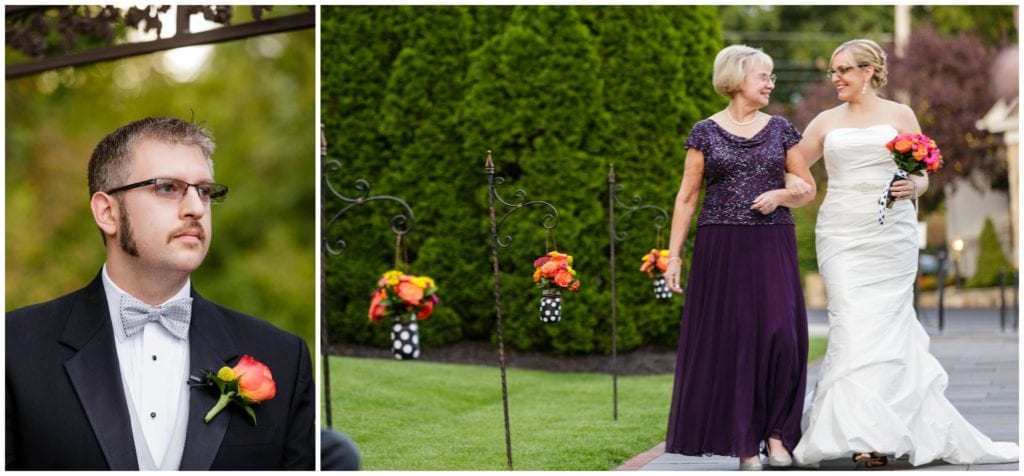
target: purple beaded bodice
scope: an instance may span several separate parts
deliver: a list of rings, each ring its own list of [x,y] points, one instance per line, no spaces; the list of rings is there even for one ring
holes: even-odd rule
[[[802,137],[787,119],[773,115],[766,126],[751,138],[737,136],[727,131],[709,118],[695,124],[685,144],[687,148],[694,148],[704,153],[704,176],[706,191],[697,226],[716,224],[745,225],[770,225],[793,224],[792,212],[786,207],[778,207],[772,214],[764,215],[750,209],[755,198],[762,193],[770,190],[784,188],[785,163],[787,150],[799,142]]]

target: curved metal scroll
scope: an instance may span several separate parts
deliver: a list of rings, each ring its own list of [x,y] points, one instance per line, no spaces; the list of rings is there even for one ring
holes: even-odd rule
[[[371,185],[365,179],[356,179],[352,188],[357,192],[357,196],[351,197],[342,194],[330,181],[329,174],[341,171],[341,163],[335,160],[324,163],[322,195],[328,194],[332,197],[346,204],[326,222],[322,231],[323,245],[328,253],[337,256],[344,252],[347,247],[347,242],[340,236],[332,242],[329,238],[332,228],[348,211],[357,206],[374,201],[392,201],[404,208],[404,212],[392,216],[390,220],[392,232],[396,235],[402,236],[411,231],[414,218],[412,210],[406,202],[396,197],[388,195],[371,196]]]
[[[514,212],[527,207],[548,207],[552,210],[541,218],[541,225],[546,229],[556,229],[559,216],[557,209],[549,202],[537,200],[527,201],[527,193],[521,189],[517,189],[512,195],[519,201],[511,202],[505,200],[498,194],[496,186],[504,184],[504,177],[493,177],[493,164],[489,150],[487,172],[493,180],[490,189],[494,199],[509,208],[504,214],[496,223],[496,232],[500,229],[505,220]],[[511,245],[512,238],[511,235],[506,235],[496,241],[499,247],[506,248]]]
[[[662,230],[669,222],[668,213],[664,208],[652,205],[647,205],[643,204],[643,198],[639,195],[634,194],[630,199],[632,205],[626,204],[619,199],[618,194],[624,187],[620,184],[615,184],[614,179],[613,165],[610,165],[610,179],[612,184],[614,184],[614,193],[610,193],[613,204],[618,207],[627,210],[620,216],[619,220],[622,220],[634,213],[646,210],[651,210],[657,213],[653,220],[655,230]],[[620,232],[613,228],[612,230],[614,240],[621,243],[627,236],[627,232]],[[618,222],[612,221],[614,228]]]

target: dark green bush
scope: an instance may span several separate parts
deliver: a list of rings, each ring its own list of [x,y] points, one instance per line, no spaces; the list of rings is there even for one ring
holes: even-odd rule
[[[1000,271],[1013,269],[1005,257],[993,224],[990,218],[986,218],[979,240],[979,254],[975,274],[965,283],[965,287],[974,288],[998,286],[1000,281]]]

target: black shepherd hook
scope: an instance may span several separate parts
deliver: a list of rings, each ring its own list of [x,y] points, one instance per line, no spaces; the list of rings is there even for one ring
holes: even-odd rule
[[[347,241],[342,237],[330,238],[334,227],[345,215],[349,210],[361,205],[377,201],[391,201],[399,204],[404,210],[390,218],[391,230],[399,239],[412,230],[414,219],[412,209],[404,200],[390,195],[371,195],[371,186],[365,179],[356,179],[352,188],[357,192],[355,196],[347,196],[331,183],[331,175],[341,171],[341,163],[336,160],[326,161],[327,145],[323,126],[321,123],[321,147],[322,171],[321,212],[325,210],[325,201],[328,197],[344,205],[321,228],[322,249],[321,254],[321,349],[324,384],[326,420],[328,428],[332,427],[332,416],[330,392],[330,380],[328,360],[328,328],[326,299],[327,293],[327,255],[340,256],[347,248]]]
[[[497,194],[496,185],[504,184],[504,178],[494,176],[494,165],[491,151],[488,150],[485,165],[485,172],[487,176],[489,191],[488,198],[494,279],[496,323],[504,416],[507,465],[508,470],[513,470],[512,460],[505,358],[503,339],[503,323],[501,311],[500,274],[498,250],[510,246],[512,239],[511,234],[499,239],[499,229],[506,219],[517,210],[530,207],[546,207],[551,210],[543,216],[541,224],[549,233],[556,228],[559,215],[556,207],[549,202],[536,200],[528,201],[526,192],[521,189],[514,191],[514,200],[510,202],[505,200]],[[507,208],[500,219],[496,219],[495,202]]]
[[[613,378],[613,419],[617,420],[618,411],[617,398],[617,378],[618,374],[617,361],[617,298],[616,275],[616,243],[624,240],[628,234],[617,231],[617,223],[615,215],[616,207],[624,209],[623,218],[643,210],[650,210],[656,212],[652,222],[660,239],[662,229],[668,224],[668,212],[663,208],[652,205],[644,205],[642,197],[634,194],[631,199],[631,205],[621,202],[616,193],[622,191],[622,186],[616,184],[613,164],[609,164],[608,183],[608,203],[610,258],[611,304],[612,349],[611,370]]]

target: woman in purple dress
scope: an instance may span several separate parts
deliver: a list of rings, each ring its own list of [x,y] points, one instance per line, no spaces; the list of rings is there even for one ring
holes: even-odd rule
[[[688,455],[713,454],[740,457],[740,470],[759,470],[761,449],[767,450],[771,466],[790,466],[790,453],[799,440],[806,376],[807,338],[806,314],[797,264],[794,226],[790,208],[802,206],[814,198],[813,180],[803,160],[791,149],[802,137],[787,120],[758,111],[768,104],[775,78],[772,59],[760,50],[736,44],[720,51],[715,60],[713,82],[716,92],[730,98],[727,108],[695,124],[687,140],[684,173],[673,214],[666,278],[673,292],[682,292],[679,285],[684,244],[704,181],[707,187],[697,229],[681,324],[674,390],[667,431],[666,452]],[[787,170],[804,181],[792,190],[786,190],[784,178]]]

